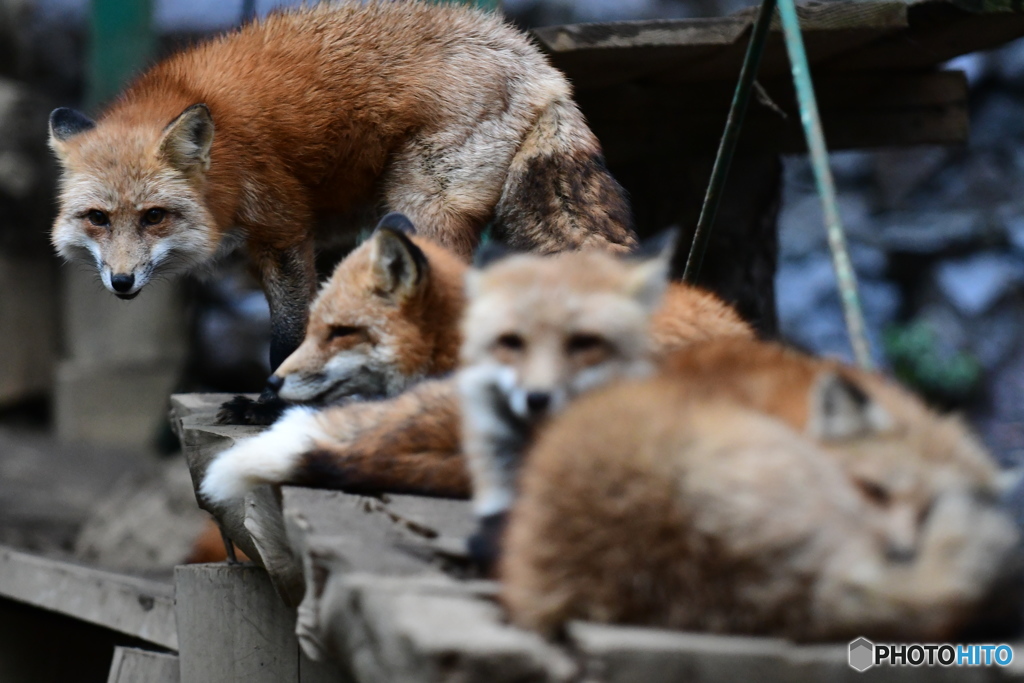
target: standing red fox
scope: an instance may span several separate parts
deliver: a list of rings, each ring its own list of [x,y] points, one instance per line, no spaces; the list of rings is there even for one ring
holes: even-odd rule
[[[369,2],[280,13],[169,58],[139,77],[96,122],[68,108],[55,109],[50,118],[50,144],[63,166],[59,211],[51,239],[64,257],[79,252],[94,260],[105,286],[121,298],[133,298],[156,273],[190,269],[210,259],[236,235],[244,240],[271,307],[271,366],[276,368],[301,342],[315,285],[312,228],[316,214],[372,211],[384,207],[406,213],[431,238],[467,257],[486,222],[493,221],[500,238],[519,248],[547,252],[591,246],[624,252],[635,243],[622,190],[604,168],[600,147],[571,98],[569,83],[523,35],[494,15],[444,4]]]

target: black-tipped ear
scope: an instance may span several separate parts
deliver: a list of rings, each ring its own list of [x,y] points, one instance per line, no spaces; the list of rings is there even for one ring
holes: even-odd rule
[[[160,145],[160,153],[177,169],[187,174],[202,173],[208,170],[210,163],[210,156],[214,135],[214,125],[212,116],[207,105],[200,103],[189,107],[166,126]]]
[[[52,111],[49,120],[49,129],[51,138],[62,143],[75,135],[91,129],[95,127],[95,122],[86,115],[71,108],[61,107]]]
[[[472,264],[474,268],[480,269],[484,269],[499,261],[516,254],[520,253],[499,242],[491,241],[479,246],[474,253]]]
[[[851,380],[833,372],[827,372],[820,377],[811,390],[808,429],[812,436],[828,442],[869,435],[887,430],[892,426],[892,420],[888,413],[861,388]]]
[[[371,237],[372,243],[372,269],[378,290],[393,299],[404,300],[415,294],[426,280],[429,269],[427,258],[421,249],[402,231],[379,225]]]
[[[407,216],[399,212],[390,212],[382,218],[376,226],[375,230],[388,229],[408,235],[415,235],[417,232],[415,226]]]

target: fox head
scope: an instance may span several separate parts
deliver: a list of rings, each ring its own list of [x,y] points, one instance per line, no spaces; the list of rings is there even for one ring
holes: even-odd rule
[[[552,256],[515,255],[503,259],[486,269],[471,271],[467,276],[468,307],[463,320],[462,383],[486,386],[501,412],[508,412],[531,425],[560,410],[577,395],[618,378],[643,376],[652,370],[649,318],[658,306],[667,281],[664,261],[627,262],[598,251],[560,253]]]
[[[414,235],[415,229],[406,217],[394,212],[383,218],[370,238],[346,257],[337,267],[312,304],[306,336],[301,346],[281,364],[270,381],[283,399],[300,402],[326,402],[349,396],[391,396],[400,392],[417,380],[453,370],[458,360],[459,334],[457,321],[464,306],[462,278],[467,266],[441,247]]]
[[[949,508],[960,514],[969,509],[978,524],[975,533],[1009,538],[1014,536],[996,510],[1004,481],[991,457],[955,416],[937,416],[903,391],[873,376],[846,370],[821,372],[811,388],[806,432],[837,460],[866,504],[878,512],[877,540],[889,560],[908,563],[916,559],[936,532],[937,518],[949,531]]]
[[[145,123],[106,119],[97,123],[69,108],[54,109],[50,117],[50,145],[62,167],[59,195],[59,212],[52,230],[52,244],[67,259],[80,254],[95,261],[104,286],[122,299],[133,299],[158,270],[164,272],[186,269],[211,257],[218,245],[213,219],[204,202],[204,191],[215,127],[209,110],[203,103],[190,106],[161,129]]]

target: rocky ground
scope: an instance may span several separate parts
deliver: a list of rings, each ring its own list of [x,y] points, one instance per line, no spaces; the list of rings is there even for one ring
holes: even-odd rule
[[[841,210],[861,288],[861,295],[876,360],[941,406],[966,411],[990,447],[1007,464],[1020,464],[1024,455],[1024,305],[1024,101],[1024,42],[992,53],[967,57],[950,66],[968,72],[972,88],[972,139],[964,148],[924,148],[833,154]],[[785,201],[780,223],[780,260],[777,284],[781,330],[786,337],[817,352],[850,357],[810,167],[804,158],[786,159]]]

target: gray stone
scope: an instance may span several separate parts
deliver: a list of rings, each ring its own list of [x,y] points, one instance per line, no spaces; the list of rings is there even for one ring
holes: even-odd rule
[[[976,253],[960,259],[940,262],[935,269],[936,282],[943,293],[962,314],[969,316],[976,316],[987,311],[1012,288],[1020,284],[1024,276],[1024,266],[1020,259],[1004,253],[989,251]]]

